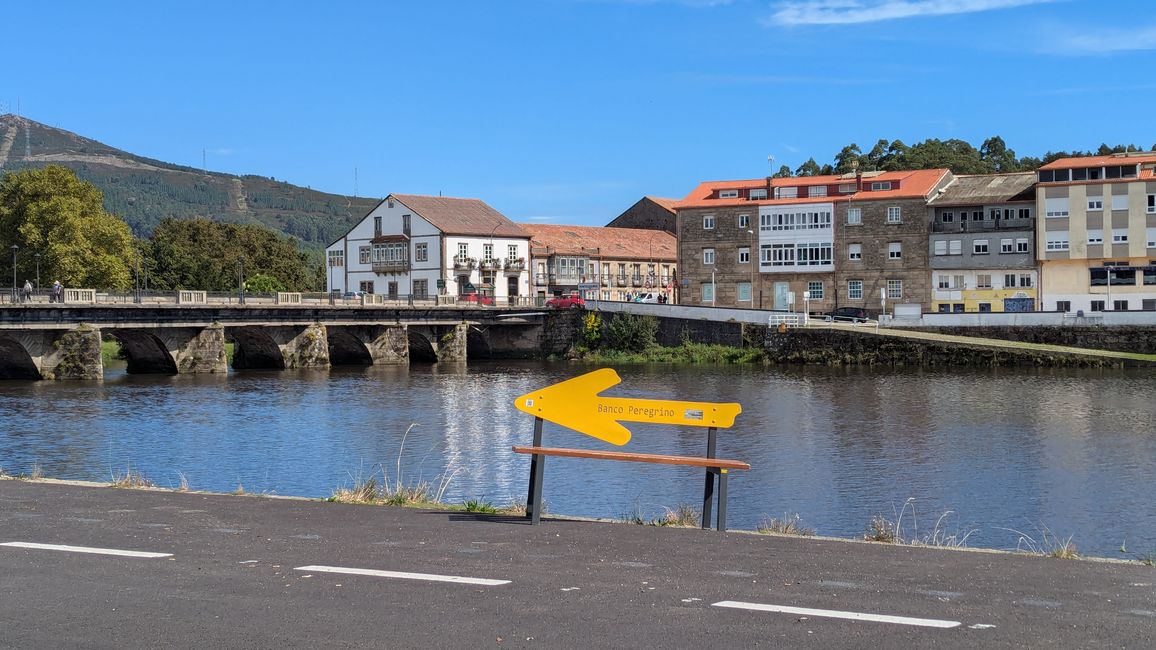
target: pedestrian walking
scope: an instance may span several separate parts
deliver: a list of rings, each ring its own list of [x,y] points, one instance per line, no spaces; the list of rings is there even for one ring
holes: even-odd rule
[[[22,302],[29,302],[32,298],[33,290],[33,286],[30,280],[26,280],[24,284],[22,295]]]
[[[54,282],[51,292],[50,298],[50,302],[63,303],[63,288],[59,280]]]

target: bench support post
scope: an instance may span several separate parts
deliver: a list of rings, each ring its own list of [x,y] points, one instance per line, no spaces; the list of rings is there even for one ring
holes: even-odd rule
[[[702,513],[701,529],[710,529],[712,503],[714,492],[714,470],[711,468],[707,468],[705,474],[704,495]],[[717,431],[715,427],[708,428],[708,434],[706,458],[715,458],[716,452],[716,438]],[[722,514],[722,506],[720,501],[720,514]]]
[[[719,500],[717,526],[717,532],[726,532],[727,487],[727,483],[729,470],[725,468],[719,468],[719,494],[718,498]]]
[[[532,525],[539,524],[541,512],[541,501],[545,456],[535,453],[531,458],[529,485],[526,507],[526,515],[531,521]],[[536,417],[534,426],[533,447],[541,447],[543,424],[542,418]]]

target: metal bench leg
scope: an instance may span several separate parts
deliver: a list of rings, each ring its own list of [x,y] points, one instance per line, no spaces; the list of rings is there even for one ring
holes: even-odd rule
[[[724,468],[720,468],[719,479],[718,511],[717,530],[720,532],[726,532],[727,487],[728,475],[728,470]]]
[[[526,504],[526,517],[532,520],[532,524],[538,522],[533,518],[536,511],[536,504],[541,499],[537,496],[536,487],[540,487],[540,483],[537,482],[537,477],[540,472],[540,459],[545,460],[542,456],[536,455],[532,455],[531,460],[528,492]],[[533,446],[537,447],[541,447],[543,422],[542,418],[535,418],[533,438]]]
[[[545,460],[545,456],[535,456],[538,463],[537,470],[534,476],[534,484],[532,488],[533,498],[531,525],[537,525],[540,521],[542,506],[542,491]]]
[[[709,530],[711,521],[711,512],[714,489],[714,477],[713,475],[716,470],[712,468],[706,468],[701,528]],[[711,426],[708,430],[708,436],[706,458],[715,458],[716,442],[716,428]]]

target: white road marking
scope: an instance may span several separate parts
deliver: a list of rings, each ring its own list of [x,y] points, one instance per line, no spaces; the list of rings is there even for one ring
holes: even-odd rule
[[[295,570],[371,576],[379,577],[465,584],[488,586],[495,586],[509,584],[510,580],[502,580],[431,574],[366,569],[317,565],[307,565],[309,566],[296,567]]]
[[[80,553],[108,555],[141,558],[153,558],[172,557],[171,553],[164,553],[133,551],[126,550],[88,547],[64,545],[47,544],[20,542],[0,543],[0,546],[31,549],[60,551]]]
[[[711,606],[807,616],[824,617],[861,621],[878,622],[937,628],[952,628],[957,627],[962,623],[954,621],[914,618],[898,616],[834,610],[815,609],[763,604],[737,601],[720,601]]]

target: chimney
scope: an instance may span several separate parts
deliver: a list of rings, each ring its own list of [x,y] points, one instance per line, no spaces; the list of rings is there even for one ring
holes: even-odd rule
[[[772,176],[767,175],[766,180],[766,192],[767,198],[773,198],[773,188],[772,190],[773,181]]]

